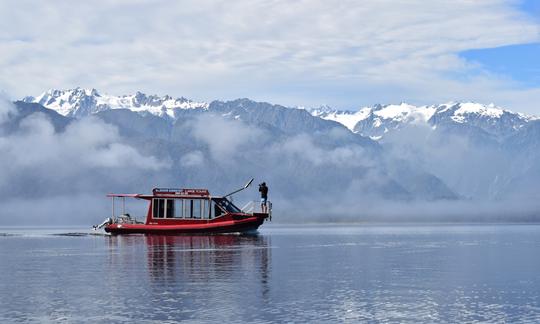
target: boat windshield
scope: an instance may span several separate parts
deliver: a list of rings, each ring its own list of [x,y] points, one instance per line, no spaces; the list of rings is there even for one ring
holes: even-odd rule
[[[240,213],[241,211],[238,207],[233,204],[232,202],[225,198],[213,198],[211,199],[217,203],[220,207],[228,212],[235,213]]]

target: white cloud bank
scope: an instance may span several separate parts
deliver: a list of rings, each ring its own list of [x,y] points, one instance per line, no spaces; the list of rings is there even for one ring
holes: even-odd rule
[[[217,161],[226,162],[230,160],[248,145],[253,142],[264,134],[262,130],[245,124],[238,121],[225,119],[220,116],[208,115],[201,115],[193,121],[191,126],[195,139],[199,140],[208,146],[213,158]],[[188,161],[192,162],[194,155],[186,157]]]
[[[65,132],[56,133],[53,126],[44,115],[36,113],[24,119],[21,123],[21,132],[13,136],[0,137],[0,150],[5,153],[5,160],[10,162],[4,168],[16,167],[16,168],[37,166],[60,170],[64,173],[73,170],[78,172],[92,168],[138,168],[156,170],[163,167],[163,163],[152,157],[145,157],[139,154],[133,147],[123,144],[119,140],[118,132],[116,128],[99,120],[91,118],[75,121],[66,128]]]
[[[79,85],[98,88],[110,93],[129,93],[139,90],[205,99],[248,97],[286,104],[314,105],[324,103],[350,108],[376,102],[410,101],[416,103],[429,103],[465,99],[496,103],[517,110],[537,113],[538,107],[530,103],[540,101],[540,87],[525,89],[510,80],[480,70],[457,56],[460,51],[539,41],[539,21],[519,11],[516,0],[444,1],[413,0],[409,1],[203,1],[185,2],[147,1],[37,2],[21,0],[8,0],[0,2],[0,86],[18,96],[36,94],[48,88],[66,88]]]
[[[121,137],[116,127],[93,117],[72,121],[61,131],[55,130],[54,123],[44,113],[36,112],[24,117],[11,103],[0,96],[0,190],[2,209],[0,213],[0,225],[4,224],[71,224],[97,222],[105,216],[108,200],[103,196],[108,192],[127,188],[134,183],[145,183],[154,181],[154,175],[169,168],[169,162],[140,152]]]
[[[133,147],[125,143],[119,134],[117,128],[96,118],[87,118],[73,121],[62,131],[55,130],[53,124],[45,114],[39,112],[28,115],[17,122],[11,119],[16,116],[14,107],[9,102],[2,102],[0,106],[0,116],[4,116],[4,126],[0,123],[0,151],[2,155],[0,162],[0,192],[7,196],[21,194],[26,187],[35,195],[44,196],[77,191],[91,192],[106,182],[113,184],[129,180],[145,171],[156,171],[168,167],[168,162],[159,160],[152,156],[145,156]],[[19,125],[16,129],[3,127],[9,123]]]
[[[160,143],[136,137],[130,139],[131,147],[120,134],[117,128],[96,118],[73,120],[61,131],[55,130],[50,120],[43,113],[34,113],[17,122],[13,107],[0,104],[0,114],[9,122],[0,128],[0,193],[1,199],[0,224],[95,224],[108,215],[109,207],[104,195],[108,192],[144,192],[155,186],[208,188],[217,195],[232,191],[243,180],[255,177],[256,183],[266,181],[270,186],[270,193],[278,221],[488,221],[526,221],[537,220],[538,201],[535,187],[522,188],[520,198],[493,201],[486,199],[445,200],[446,190],[433,178],[423,177],[421,170],[407,167],[408,162],[425,167],[435,166],[434,172],[450,179],[471,179],[470,183],[486,187],[486,180],[477,170],[481,168],[488,178],[501,169],[490,161],[499,159],[479,152],[478,156],[471,155],[467,144],[457,139],[441,143],[428,140],[427,129],[413,130],[410,143],[400,138],[388,138],[400,147],[383,157],[348,137],[353,135],[341,127],[322,134],[275,135],[270,128],[246,123],[239,119],[229,119],[209,113],[174,127],[180,133],[176,142]],[[256,198],[258,194],[255,186],[234,197],[240,203]],[[145,205],[129,211],[140,218],[146,211]],[[417,140],[421,147],[414,151],[411,147]],[[156,150],[143,149],[158,143]],[[486,168],[487,162],[495,169]]]

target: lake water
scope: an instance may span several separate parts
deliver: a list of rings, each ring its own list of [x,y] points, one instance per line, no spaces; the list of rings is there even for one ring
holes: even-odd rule
[[[247,236],[228,235],[214,236],[154,236],[56,235],[83,232],[71,229],[0,229],[0,322],[178,322],[292,322],[445,323],[479,322],[500,323],[540,323],[540,225],[405,225],[401,226],[369,225],[270,226],[266,223],[257,235]]]

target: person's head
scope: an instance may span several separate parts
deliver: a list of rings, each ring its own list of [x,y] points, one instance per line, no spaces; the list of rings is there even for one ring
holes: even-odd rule
[[[264,182],[263,181],[261,185],[263,186],[266,186],[266,183]]]

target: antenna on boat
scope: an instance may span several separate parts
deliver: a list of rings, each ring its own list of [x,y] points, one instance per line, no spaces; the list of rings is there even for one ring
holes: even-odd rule
[[[228,194],[223,196],[224,198],[230,196],[243,190],[248,188],[254,180],[254,178],[251,178],[245,185],[245,186],[232,192]]]

